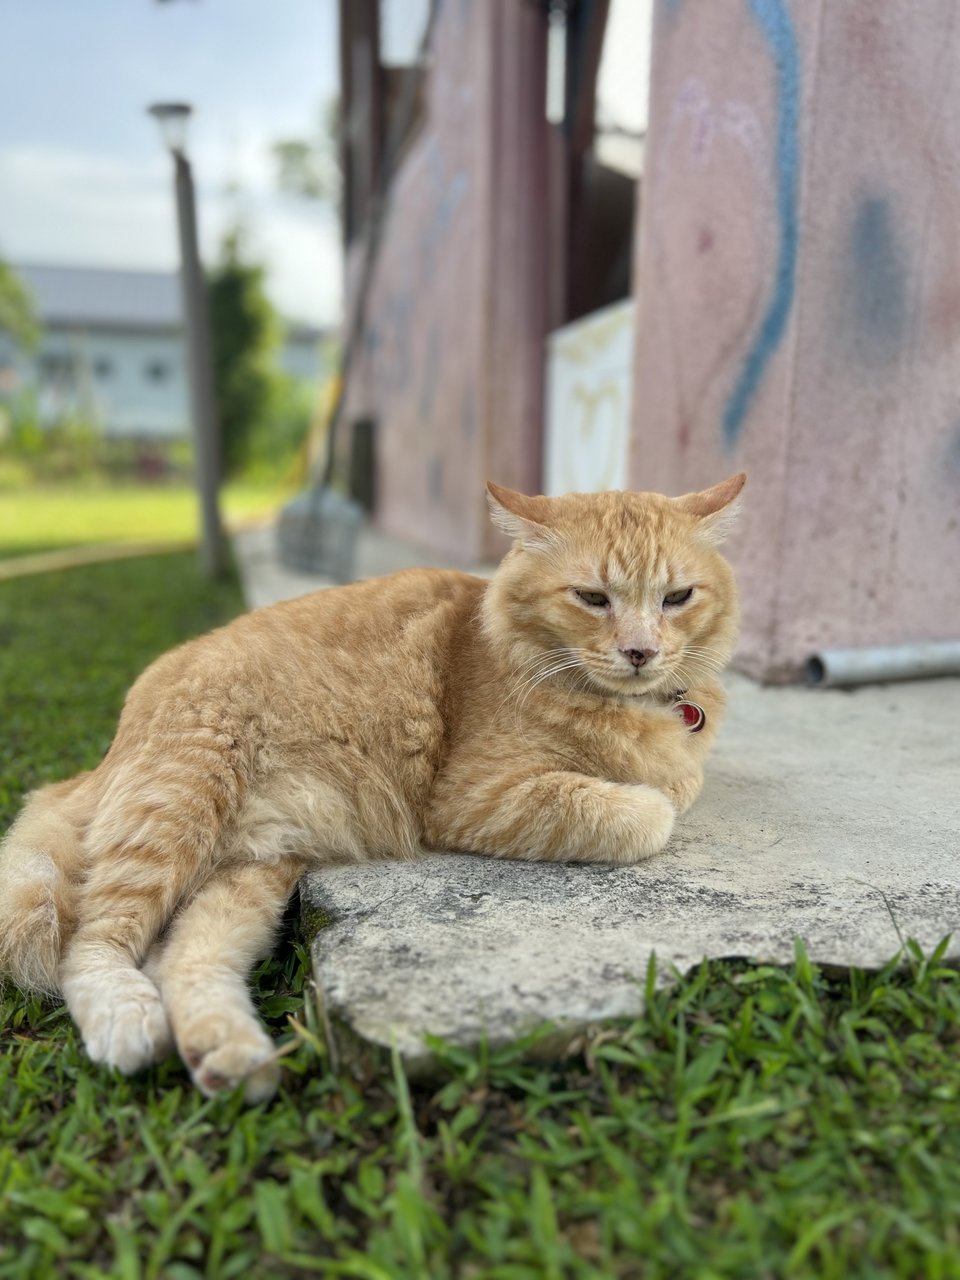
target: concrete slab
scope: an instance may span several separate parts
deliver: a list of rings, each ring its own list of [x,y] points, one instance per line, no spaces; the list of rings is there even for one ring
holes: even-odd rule
[[[332,579],[288,569],[278,559],[275,529],[271,526],[233,534],[232,542],[245,600],[250,609],[297,597],[335,584]],[[356,578],[361,579],[379,576],[412,567],[436,567],[461,568],[486,576],[492,574],[494,566],[470,566],[443,559],[433,552],[387,536],[368,526],[361,531],[357,545]]]
[[[640,1011],[649,956],[656,951],[662,979],[671,965],[683,972],[707,956],[790,962],[796,935],[805,939],[811,957],[822,964],[880,966],[912,935],[928,950],[953,930],[950,955],[960,959],[960,755],[956,730],[960,705],[960,680],[941,680],[839,691],[759,687],[741,675],[729,677],[730,714],[712,760],[703,796],[679,824],[669,849],[643,866],[620,868],[527,864],[440,854],[412,863],[339,867],[313,873],[301,887],[308,917],[330,917],[313,942],[316,978],[335,1038],[398,1046],[414,1072],[430,1060],[423,1038],[428,1032],[461,1044],[510,1039],[546,1020],[568,1029]]]

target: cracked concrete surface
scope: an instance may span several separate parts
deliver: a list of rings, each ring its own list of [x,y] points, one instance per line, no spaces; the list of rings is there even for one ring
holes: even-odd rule
[[[302,887],[304,899],[331,919],[314,941],[316,979],[332,1024],[376,1045],[396,1043],[412,1068],[428,1059],[423,1036],[434,1033],[456,1043],[503,1042],[547,1020],[568,1029],[640,1011],[648,960],[655,951],[662,980],[673,966],[683,972],[707,956],[790,962],[798,935],[819,963],[873,967],[886,963],[909,936],[929,950],[952,931],[950,955],[960,959],[960,858],[958,850],[960,759],[955,729],[960,680],[942,680],[866,688],[851,692],[759,687],[742,676],[730,676],[730,712],[708,769],[707,785],[695,807],[680,820],[668,850],[643,865],[625,868],[517,863],[437,853],[414,863],[332,868],[309,875]]]

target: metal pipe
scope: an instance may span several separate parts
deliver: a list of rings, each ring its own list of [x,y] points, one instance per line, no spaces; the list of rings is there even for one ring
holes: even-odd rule
[[[820,687],[831,687],[939,676],[960,676],[960,640],[920,642],[905,645],[852,648],[824,649],[812,654],[805,665],[808,684]]]

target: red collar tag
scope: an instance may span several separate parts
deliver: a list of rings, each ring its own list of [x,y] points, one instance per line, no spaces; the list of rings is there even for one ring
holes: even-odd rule
[[[680,696],[675,704],[675,708],[680,714],[691,733],[699,732],[704,728],[706,720],[705,710],[698,704],[687,700]]]

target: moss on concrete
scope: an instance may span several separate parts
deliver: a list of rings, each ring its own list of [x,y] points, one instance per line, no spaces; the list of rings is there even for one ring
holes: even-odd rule
[[[320,931],[326,928],[333,922],[333,918],[320,906],[313,902],[308,901],[301,892],[300,901],[299,930],[305,942],[310,944]]]

